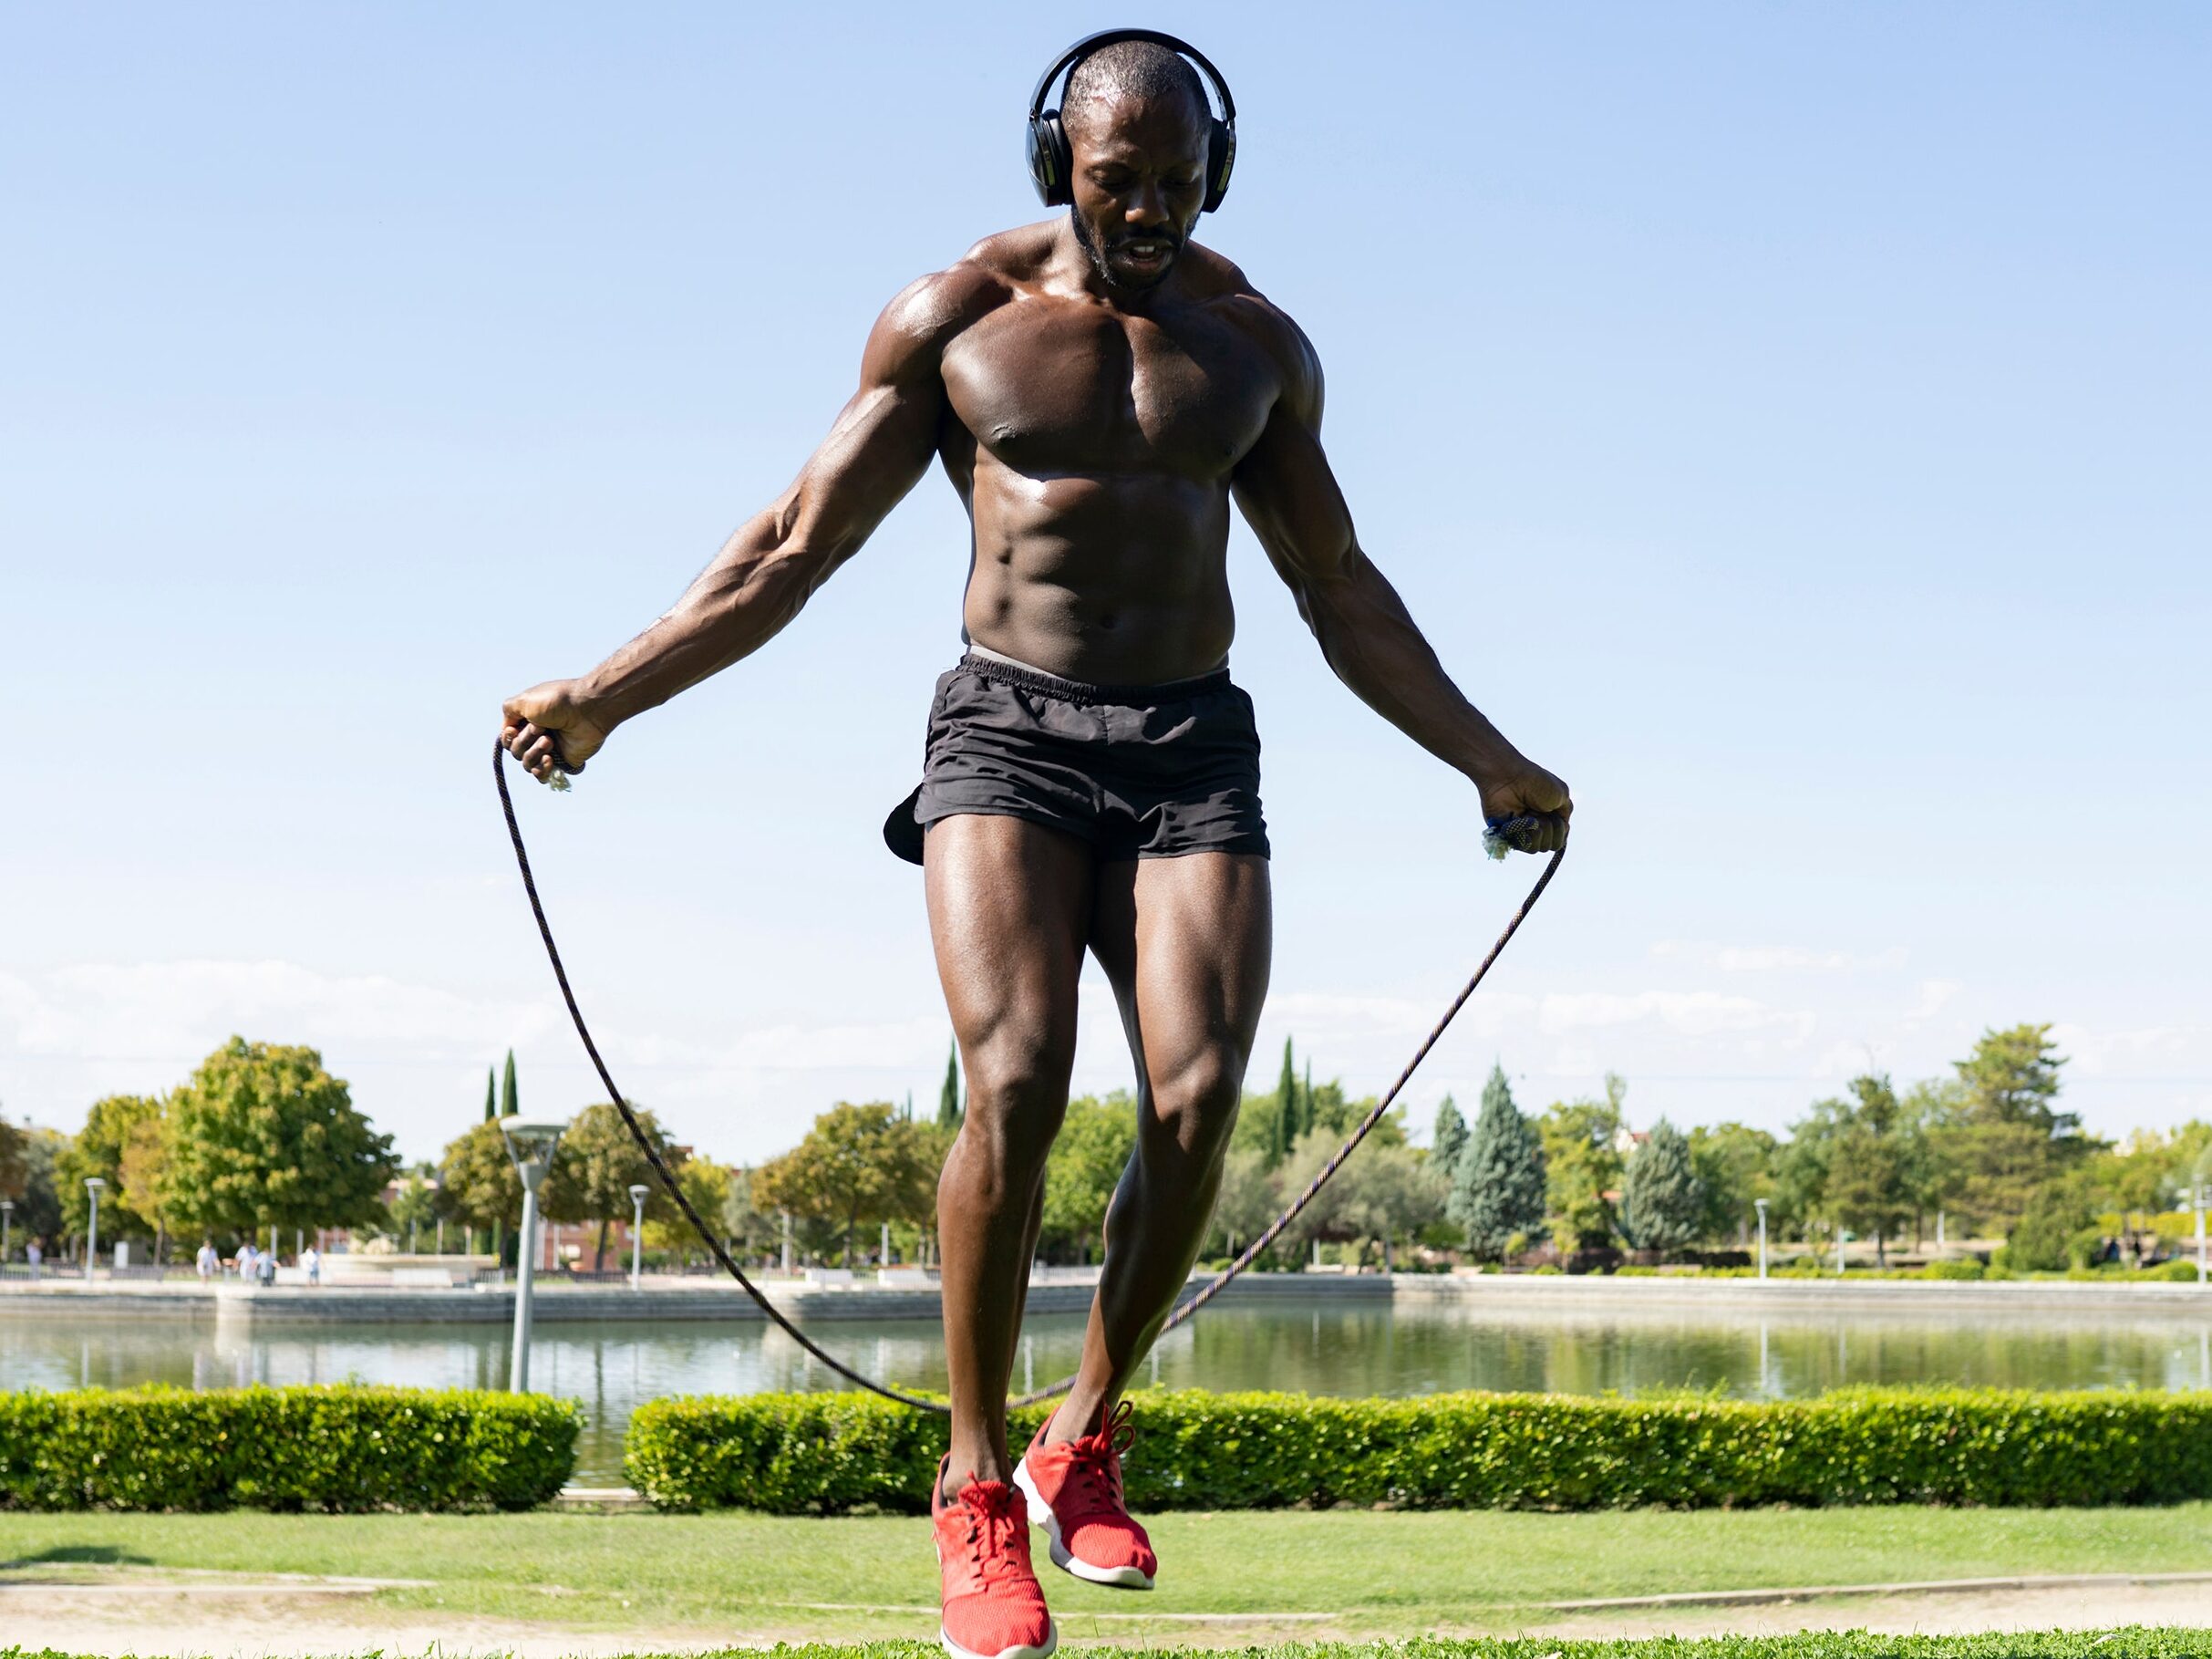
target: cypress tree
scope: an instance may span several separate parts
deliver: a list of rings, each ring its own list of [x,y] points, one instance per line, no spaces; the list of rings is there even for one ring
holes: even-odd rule
[[[1452,1219],[1465,1229],[1472,1252],[1489,1260],[1503,1257],[1514,1236],[1532,1234],[1542,1225],[1545,1211],[1545,1161],[1536,1127],[1518,1112],[1501,1066],[1494,1065],[1475,1124],[1455,1159],[1447,1209]]]
[[[950,1047],[946,1074],[943,1082],[936,1121],[942,1127],[957,1128],[965,1118],[961,1100],[961,1090],[956,1037]]]
[[[483,1121],[488,1123],[497,1121],[495,1068],[487,1067],[487,1092],[483,1110]]]
[[[1628,1160],[1623,1181],[1619,1219],[1621,1232],[1633,1248],[1662,1251],[1680,1249],[1696,1237],[1703,1206],[1703,1187],[1696,1174],[1688,1140],[1662,1116]]]
[[[1432,1162],[1442,1177],[1449,1191],[1458,1159],[1468,1138],[1467,1127],[1452,1096],[1447,1094],[1438,1108],[1432,1137]]]
[[[1299,1116],[1297,1095],[1297,1081],[1291,1039],[1287,1037],[1276,1099],[1274,1146],[1271,1164],[1279,1164],[1287,1158],[1300,1133]]]
[[[501,1116],[516,1116],[519,1113],[519,1096],[514,1052],[511,1048],[507,1053],[503,1076]]]

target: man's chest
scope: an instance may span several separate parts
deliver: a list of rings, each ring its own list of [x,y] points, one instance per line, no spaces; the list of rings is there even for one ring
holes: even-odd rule
[[[964,332],[945,355],[943,376],[953,411],[983,449],[1011,469],[1035,476],[1125,468],[1157,468],[1204,478],[1225,476],[1258,439],[1277,394],[1274,368],[1245,332],[1207,313],[1160,322],[1118,316],[1087,306],[1040,298],[1008,306]]]

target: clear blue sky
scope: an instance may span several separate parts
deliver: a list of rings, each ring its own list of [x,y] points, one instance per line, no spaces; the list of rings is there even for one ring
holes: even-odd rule
[[[887,296],[988,232],[1039,215],[1018,161],[1022,99],[1045,59],[1082,31],[1137,20],[1187,34],[1230,74],[1243,114],[1235,189],[1203,233],[1307,327],[1330,374],[1328,445],[1368,545],[1473,696],[1578,793],[1576,847],[1550,899],[1411,1093],[1417,1122],[1502,1057],[1529,1106],[1628,1075],[1631,1117],[1783,1125],[1866,1063],[1925,1076],[1991,1022],[2060,1021],[2074,1104],[2104,1134],[2212,1113],[2208,729],[2212,13],[2192,5],[1089,6],[27,6],[1,8],[0,656],[18,700],[0,789],[0,1103],[71,1129],[98,1093],[165,1088],[230,1032],[315,1044],[408,1155],[429,1155],[478,1112],[484,1066],[516,1045],[529,1107],[563,1113],[596,1096],[539,958],[486,775],[499,697],[589,664],[662,609],[729,529],[786,482],[849,391],[865,327]],[[705,1150],[757,1157],[835,1097],[933,1097],[947,1038],[914,872],[881,849],[878,822],[915,777],[930,679],[954,658],[966,528],[949,488],[932,476],[791,629],[754,659],[623,732],[573,794],[523,803],[553,915],[619,1076]],[[1473,793],[1335,685],[1241,526],[1235,669],[1259,702],[1277,861],[1278,954],[1257,1082],[1287,1032],[1359,1092],[1387,1083],[1530,876],[1479,861]],[[1129,1069],[1101,984],[1092,985],[1078,1085],[1112,1087]]]

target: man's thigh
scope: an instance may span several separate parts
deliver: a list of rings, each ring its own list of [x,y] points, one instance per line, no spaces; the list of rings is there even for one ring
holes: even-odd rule
[[[1115,990],[1132,1047],[1153,1093],[1180,1105],[1182,1097],[1228,1086],[1232,1099],[1252,1046],[1267,988],[1272,946],[1271,895],[1267,858],[1255,855],[1205,853],[1107,865],[1099,870],[1090,942]]]
[[[953,1022],[971,1078],[1031,1072],[1040,1061],[1065,1073],[1073,1059],[1078,981],[1092,906],[1092,854],[1086,844],[1069,835],[1009,816],[963,814],[941,820],[928,829],[925,845],[925,891],[935,955]]]

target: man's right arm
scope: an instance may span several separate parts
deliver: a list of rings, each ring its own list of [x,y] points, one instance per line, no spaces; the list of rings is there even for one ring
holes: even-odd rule
[[[890,304],[873,327],[863,356],[861,384],[801,473],[776,501],[740,527],[669,611],[584,677],[543,683],[505,700],[501,740],[535,778],[549,782],[558,762],[579,766],[601,747],[615,726],[749,655],[782,628],[921,478],[935,451],[945,395],[940,372],[942,347],[964,323],[978,285],[973,269],[956,268],[914,284]]]

